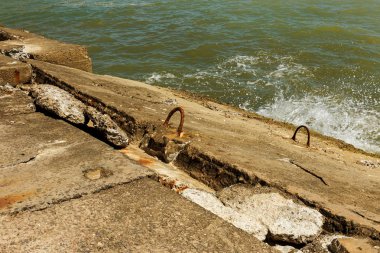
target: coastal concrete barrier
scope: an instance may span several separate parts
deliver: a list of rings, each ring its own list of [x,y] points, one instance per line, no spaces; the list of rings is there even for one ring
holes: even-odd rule
[[[71,166],[69,172],[75,180],[58,173],[64,165],[43,175],[47,182],[63,182],[56,200],[42,190],[37,199],[27,194],[17,201],[5,203],[11,211],[18,213],[25,209],[47,208],[50,203],[59,204],[61,199],[95,193],[100,189],[128,183],[128,169],[121,169],[116,179],[113,167],[119,168],[124,158],[130,169],[135,167],[146,177],[152,178],[188,199],[243,231],[283,252],[297,251],[312,252],[314,247],[326,252],[334,239],[342,237],[365,237],[373,250],[380,240],[380,214],[378,208],[380,201],[380,184],[379,155],[367,153],[338,140],[311,131],[313,143],[305,142],[310,136],[299,132],[297,138],[291,139],[296,127],[184,92],[156,87],[139,82],[115,77],[94,74],[79,68],[34,57],[18,57],[32,69],[32,79],[26,84],[11,83],[15,88],[3,81],[5,102],[21,96],[31,110],[43,111],[47,116],[28,122],[34,128],[59,118],[70,124],[73,134],[80,130],[83,141],[73,139],[69,151],[62,150],[65,163],[81,163],[76,160],[70,161],[70,155],[81,154],[85,163],[92,164],[84,169]],[[24,173],[36,170],[33,161],[61,152],[49,150],[32,155],[31,160],[15,166]],[[0,32],[3,41],[18,40],[18,32]],[[166,120],[169,113],[179,107],[185,112],[184,125],[179,114],[173,114],[170,123]],[[19,182],[21,177],[12,169],[2,176]],[[94,153],[98,154],[107,168],[92,163]],[[77,179],[78,170],[83,177],[98,183],[85,183]],[[22,127],[4,138],[21,135]],[[92,137],[101,144],[88,147]],[[9,196],[18,189],[10,187],[4,197]],[[68,130],[62,129],[59,136],[63,138]],[[1,51],[7,57],[13,57],[8,51]],[[52,172],[59,174],[57,178],[50,178]],[[32,185],[23,192],[33,192]],[[3,113],[9,113],[12,103]],[[17,89],[10,96],[8,90]],[[11,220],[6,218],[7,223],[10,229]],[[85,200],[92,204],[91,196]],[[178,125],[180,121],[183,125],[179,131]]]
[[[7,27],[0,26],[0,52],[5,55],[10,56],[15,59],[34,59],[48,62],[71,67],[91,72],[92,70],[92,62],[85,47],[77,45],[65,43],[59,41],[48,39],[42,36],[31,33],[27,31],[7,28]]]

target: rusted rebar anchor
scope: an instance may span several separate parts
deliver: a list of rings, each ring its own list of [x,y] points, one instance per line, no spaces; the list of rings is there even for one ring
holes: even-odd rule
[[[310,147],[310,132],[308,128],[309,127],[307,127],[303,125],[300,126],[296,129],[292,138],[295,142],[296,140],[296,135],[299,130],[299,129],[304,128],[306,129],[308,135],[307,146]]]
[[[181,107],[177,107],[170,111],[163,125],[166,127],[169,125],[169,122],[171,118],[176,111],[179,111],[180,113],[181,118],[180,119],[180,123],[178,127],[177,132],[177,133],[180,138],[183,132],[182,129],[183,129],[184,121],[184,117],[185,117],[183,108]]]

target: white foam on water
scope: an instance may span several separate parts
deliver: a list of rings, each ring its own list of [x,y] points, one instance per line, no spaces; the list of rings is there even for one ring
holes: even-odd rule
[[[332,97],[323,97],[311,95],[306,95],[301,98],[291,98],[287,99],[280,95],[276,97],[273,103],[262,107],[256,113],[279,120],[299,125],[304,124],[321,133],[342,140],[359,148],[372,152],[380,152],[380,144],[378,141],[380,138],[380,111],[374,109],[369,110],[348,98],[339,102]]]
[[[158,83],[162,82],[164,78],[165,79],[171,79],[175,78],[175,75],[171,73],[158,73],[154,72],[147,78],[146,78],[145,82],[149,84]]]

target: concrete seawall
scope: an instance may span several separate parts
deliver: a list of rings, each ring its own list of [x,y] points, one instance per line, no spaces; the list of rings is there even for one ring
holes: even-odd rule
[[[59,42],[26,32],[0,27],[0,87],[5,87],[1,97],[3,106],[1,127],[5,133],[11,128],[11,133],[3,134],[1,150],[4,156],[1,160],[0,195],[0,212],[9,232],[16,219],[25,221],[29,215],[37,220],[44,217],[35,217],[36,210],[59,208],[60,203],[88,195],[83,201],[92,202],[91,198],[100,191],[147,177],[155,180],[179,193],[187,199],[203,207],[204,212],[215,214],[228,224],[233,224],[231,230],[236,229],[247,236],[264,241],[252,243],[258,252],[275,250],[267,244],[287,252],[298,250],[305,252],[328,252],[327,244],[332,252],[341,252],[333,248],[347,248],[351,237],[360,237],[361,242],[375,252],[379,249],[380,233],[380,156],[364,152],[335,139],[312,132],[310,148],[306,144],[306,135],[301,131],[295,141],[291,138],[296,127],[182,92],[151,86],[140,82],[92,73],[91,61],[84,47]],[[65,130],[72,139],[66,141],[76,149],[66,154],[63,165],[51,172],[61,176],[51,179],[48,172],[40,177],[36,165],[28,162],[40,162],[49,170],[50,166],[43,162],[57,152],[65,153],[67,148],[33,151],[33,142],[25,142],[29,128],[36,144],[47,138],[52,142],[65,138]],[[164,124],[169,112],[179,106],[184,112],[184,124],[182,129],[178,129],[179,113],[175,112],[169,123]],[[38,128],[50,127],[62,118],[67,126],[54,126],[51,134],[41,133],[45,137],[38,137]],[[31,181],[22,187],[12,184],[34,176],[33,180],[42,186],[38,188]],[[20,120],[27,121],[14,127],[10,122],[15,109]],[[96,178],[94,182],[81,181],[76,177],[77,169],[88,178]],[[5,249],[14,249],[3,240],[0,244]],[[176,244],[174,248],[186,251],[188,243],[184,243],[182,248]],[[35,110],[46,114],[30,117],[29,113],[36,114]],[[127,169],[120,168],[119,163],[129,164]],[[60,175],[62,170],[68,170],[69,176]],[[249,252],[242,242],[240,251]],[[99,154],[98,160],[90,158],[94,153]],[[260,216],[265,211],[272,219]],[[336,238],[348,236],[347,242]],[[25,151],[17,152],[24,147],[31,147]],[[185,200],[180,195],[170,197]],[[91,149],[84,143],[93,143]],[[81,221],[92,225],[94,221]],[[205,246],[204,251],[214,251]],[[142,238],[141,244],[149,245]],[[179,218],[174,224],[182,223]],[[12,144],[11,138],[18,139]],[[267,206],[265,210],[257,206]],[[22,160],[29,153],[30,157]]]

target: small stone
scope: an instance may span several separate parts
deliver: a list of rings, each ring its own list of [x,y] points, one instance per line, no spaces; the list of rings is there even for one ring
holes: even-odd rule
[[[85,177],[91,180],[96,180],[100,178],[101,176],[101,171],[100,169],[97,169],[93,170],[89,170],[84,173]]]
[[[92,180],[96,180],[104,177],[108,177],[114,174],[113,173],[111,170],[109,170],[105,169],[100,167],[101,168],[90,169],[86,169],[88,170],[83,171],[84,176],[89,179]]]
[[[54,114],[72,123],[77,124],[84,124],[86,120],[84,113],[85,109],[85,105],[69,93],[55,86],[51,85],[38,85],[31,87],[31,94],[34,99],[35,97],[35,103],[39,108],[43,110]]]

